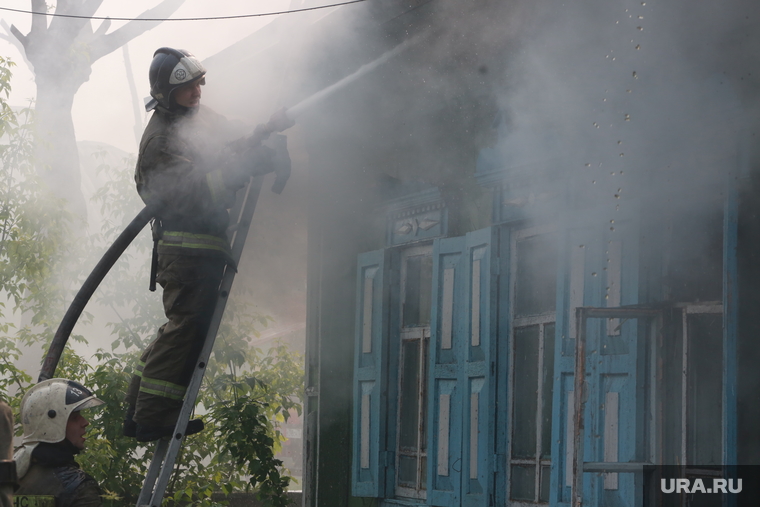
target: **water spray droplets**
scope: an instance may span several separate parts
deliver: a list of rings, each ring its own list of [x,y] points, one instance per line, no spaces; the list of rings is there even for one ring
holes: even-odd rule
[[[624,116],[624,121],[630,121],[630,114],[627,114],[627,112]]]

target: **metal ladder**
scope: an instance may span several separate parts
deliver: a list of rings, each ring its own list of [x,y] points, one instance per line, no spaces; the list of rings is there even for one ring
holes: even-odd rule
[[[225,309],[236,271],[233,267],[228,265],[223,276],[216,305],[205,340],[204,344],[186,392],[183,404],[175,428],[173,437],[160,439],[157,443],[153,457],[137,502],[137,507],[160,507],[177,457],[183,441],[187,425],[195,404],[205,371]],[[230,217],[237,221],[228,231],[231,247],[231,256],[236,266],[240,259],[263,182],[263,176],[258,176],[251,179],[248,185],[238,193],[235,205],[230,212]]]

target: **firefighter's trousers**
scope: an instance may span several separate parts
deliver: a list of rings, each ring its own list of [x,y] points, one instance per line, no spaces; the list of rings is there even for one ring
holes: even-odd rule
[[[170,426],[176,423],[185,393],[203,344],[215,306],[226,261],[217,257],[160,254],[157,281],[163,288],[163,301],[167,322],[159,328],[156,338],[146,349],[142,355],[135,374],[132,378],[126,399],[130,411],[134,408],[134,421],[141,426]]]

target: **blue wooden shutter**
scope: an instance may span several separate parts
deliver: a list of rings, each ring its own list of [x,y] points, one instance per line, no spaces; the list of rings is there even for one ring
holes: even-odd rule
[[[467,234],[465,254],[462,259],[463,263],[464,283],[460,290],[464,300],[465,332],[462,350],[463,368],[462,386],[463,402],[462,505],[468,507],[484,507],[489,505],[489,494],[493,492],[494,466],[496,383],[497,290],[498,264],[496,229],[491,227]]]
[[[385,497],[386,454],[385,450],[387,396],[388,304],[387,276],[389,255],[383,250],[362,254],[358,256],[356,322],[354,359],[352,483],[352,495],[360,497]]]
[[[433,303],[431,311],[431,332],[428,401],[428,458],[427,501],[428,505],[459,506],[461,497],[462,457],[461,449],[462,437],[462,390],[463,346],[466,318],[461,289],[464,277],[462,260],[465,255],[465,237],[435,240],[433,248]]]
[[[497,289],[498,263],[496,231],[493,227],[470,233],[465,237],[441,239],[433,244],[433,304],[431,322],[428,447],[428,482],[427,499],[429,505],[461,506],[486,506],[493,491],[494,476],[496,381],[495,375],[497,319]]]

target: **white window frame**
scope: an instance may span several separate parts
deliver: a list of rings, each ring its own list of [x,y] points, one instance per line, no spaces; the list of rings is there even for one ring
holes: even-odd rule
[[[403,249],[400,256],[399,313],[399,355],[397,389],[398,395],[396,401],[396,420],[395,467],[396,471],[394,482],[395,496],[399,497],[417,499],[426,499],[426,484],[427,478],[423,471],[422,464],[423,458],[427,461],[427,449],[422,450],[420,437],[423,432],[421,426],[423,421],[427,422],[427,417],[422,417],[427,410],[427,398],[428,370],[424,351],[427,346],[429,351],[431,330],[430,325],[404,328],[404,306],[407,282],[407,261],[410,257],[421,256],[428,256],[432,258],[432,245],[426,245]],[[417,445],[416,449],[417,467],[416,474],[418,487],[415,489],[399,486],[400,456],[413,456],[407,452],[402,452],[400,445],[400,437],[399,432],[401,416],[401,394],[403,376],[404,352],[404,341],[419,340],[420,344],[419,385],[417,394],[419,403],[418,414]]]
[[[556,333],[556,311],[521,317],[516,317],[514,308],[515,302],[517,279],[517,243],[531,237],[556,233],[556,226],[546,225],[527,228],[515,231],[510,236],[510,276],[509,299],[510,324],[509,337],[509,380],[508,399],[509,443],[506,455],[506,471],[507,493],[506,498],[508,505],[518,507],[534,507],[538,505],[548,505],[548,501],[539,503],[541,470],[545,466],[551,467],[552,459],[541,459],[540,455],[542,435],[541,428],[543,419],[542,412],[543,408],[540,402],[543,385],[544,331],[547,324],[555,324]],[[514,409],[514,338],[516,330],[532,325],[539,325],[538,376],[537,391],[536,395],[539,399],[536,415],[536,457],[532,459],[518,459],[512,458],[513,429],[512,424]],[[536,467],[535,475],[534,494],[535,501],[515,500],[511,499],[513,482],[511,475],[512,465],[531,465]],[[557,265],[552,267],[556,276]]]

